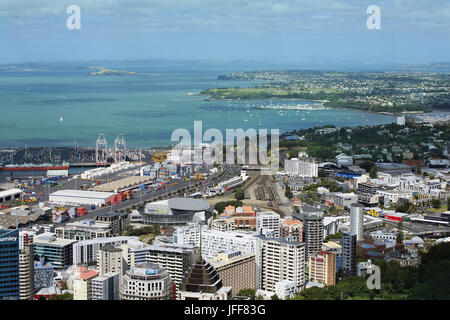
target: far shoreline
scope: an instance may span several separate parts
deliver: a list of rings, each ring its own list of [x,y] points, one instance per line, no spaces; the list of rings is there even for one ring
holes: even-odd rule
[[[428,111],[410,111],[394,112],[382,111],[380,112],[355,108],[349,107],[339,107],[335,108],[333,107],[329,107],[322,105],[326,109],[345,110],[361,112],[365,113],[385,115],[394,117],[400,115],[406,115],[423,114],[432,113],[436,110]],[[323,104],[329,102],[329,100],[318,100],[295,98],[283,98],[275,97],[273,98],[247,99],[222,99],[206,98],[202,100],[207,101],[229,101],[227,102],[236,101],[269,101],[273,99],[284,101],[299,101],[321,103]],[[289,109],[279,109],[282,110],[296,110],[294,109]],[[205,96],[207,95],[198,94],[201,96]],[[265,109],[264,107],[259,109]]]

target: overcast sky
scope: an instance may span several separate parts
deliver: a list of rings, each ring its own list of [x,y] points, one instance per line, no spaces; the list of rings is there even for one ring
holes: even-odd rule
[[[252,0],[20,0],[0,0],[0,63],[39,61],[56,61],[106,59],[150,59],[154,58],[183,59],[283,61],[302,62],[324,60],[345,60],[366,63],[404,63],[449,62],[450,42],[450,0]],[[81,30],[67,30],[66,25],[67,15],[66,8],[70,5],[78,5],[81,9]],[[381,9],[381,30],[367,30],[366,21],[369,16],[366,12],[368,5],[378,5]]]

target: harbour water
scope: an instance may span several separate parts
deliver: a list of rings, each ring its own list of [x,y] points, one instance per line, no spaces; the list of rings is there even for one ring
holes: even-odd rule
[[[192,131],[195,120],[203,120],[203,130],[210,128],[217,128],[223,131],[227,128],[255,128],[278,129],[282,132],[303,128],[332,124],[338,126],[352,126],[395,122],[392,116],[337,109],[310,108],[312,102],[291,100],[231,101],[206,101],[204,96],[195,95],[206,88],[223,87],[251,87],[257,82],[243,81],[218,81],[217,76],[233,70],[216,68],[160,68],[141,66],[125,70],[151,73],[158,75],[89,76],[87,70],[62,71],[14,72],[0,72],[0,147],[47,146],[72,146],[76,141],[79,146],[94,146],[99,133],[104,133],[111,147],[118,133],[123,133],[128,147],[145,148],[170,145],[171,132],[178,128],[185,128]],[[283,106],[287,107],[265,109],[266,106]]]

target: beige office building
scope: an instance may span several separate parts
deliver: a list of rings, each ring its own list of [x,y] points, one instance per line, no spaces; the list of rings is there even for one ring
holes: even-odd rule
[[[102,246],[98,252],[97,268],[98,269],[100,277],[107,273],[119,273],[121,276],[123,273],[124,265],[125,261],[122,255],[122,249],[109,244]]]
[[[211,263],[214,268],[218,273],[222,281],[224,286],[232,288],[232,293],[234,296],[238,294],[241,289],[256,289],[256,267],[255,254],[245,253],[238,251],[235,252],[223,253],[219,253],[216,258]]]
[[[92,279],[99,275],[97,271],[88,269],[85,267],[79,267],[74,277],[73,284],[74,297],[73,300],[92,300]]]
[[[330,286],[336,284],[336,255],[333,253],[325,251],[320,251],[315,254],[309,257],[309,281],[320,283]]]

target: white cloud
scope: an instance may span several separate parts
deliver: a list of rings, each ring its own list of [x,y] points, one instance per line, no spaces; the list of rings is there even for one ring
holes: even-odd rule
[[[163,30],[180,31],[192,29],[210,28],[220,31],[243,32],[271,32],[309,30],[343,30],[352,31],[364,25],[367,15],[365,11],[369,4],[378,4],[382,11],[382,21],[389,27],[398,30],[411,30],[411,28],[428,28],[432,30],[450,31],[450,0],[312,0],[163,0],[0,0],[0,18],[16,26],[20,20],[22,23],[39,24],[55,21],[58,16],[67,17],[65,10],[71,3],[80,6],[83,15],[104,20],[106,24],[130,25],[139,28],[141,23],[149,32],[154,28],[159,31]]]

